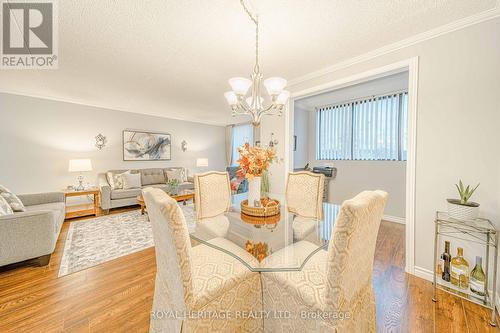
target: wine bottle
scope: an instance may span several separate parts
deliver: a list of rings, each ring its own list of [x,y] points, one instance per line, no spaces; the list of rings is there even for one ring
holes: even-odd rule
[[[450,280],[450,264],[451,260],[450,247],[450,243],[449,241],[445,241],[445,250],[443,254],[442,253],[441,258],[443,261],[443,266],[442,279],[445,281],[449,282]]]
[[[476,256],[476,263],[474,268],[471,273],[470,278],[470,290],[474,293],[481,296],[485,296],[485,276],[484,272],[482,268],[482,257],[478,256]]]
[[[463,289],[468,289],[469,285],[469,265],[467,261],[463,257],[463,248],[459,247],[457,250],[457,256],[451,259],[450,271],[451,283]]]

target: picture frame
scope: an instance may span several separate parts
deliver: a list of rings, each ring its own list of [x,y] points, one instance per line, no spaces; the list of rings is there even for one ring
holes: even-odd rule
[[[140,130],[126,129],[122,131],[122,143],[123,161],[167,161],[171,160],[171,149],[172,141],[171,136],[169,133]]]

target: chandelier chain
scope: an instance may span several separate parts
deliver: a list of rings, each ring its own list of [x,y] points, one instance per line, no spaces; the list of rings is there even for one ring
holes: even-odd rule
[[[240,0],[240,3],[249,17],[254,23],[256,27],[256,47],[255,51],[256,61],[254,68],[254,73],[258,73],[260,72],[259,63],[259,30],[258,15],[256,14],[252,14],[245,4],[244,0]]]

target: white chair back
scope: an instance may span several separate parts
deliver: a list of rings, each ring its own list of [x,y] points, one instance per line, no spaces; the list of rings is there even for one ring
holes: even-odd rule
[[[289,173],[286,188],[286,198],[288,210],[302,217],[320,219],[323,217],[323,209],[322,209],[325,175],[304,171],[299,172]]]
[[[163,190],[155,188],[147,188],[143,190],[143,195],[148,211],[149,218],[152,226],[155,248],[157,269],[156,278],[154,307],[162,306],[167,308],[163,310],[184,311],[189,310],[193,303],[193,285],[191,267],[191,246],[189,234],[183,213],[176,201],[166,194]]]
[[[343,203],[335,224],[328,250],[327,273],[328,284],[325,297],[327,305],[339,310],[352,311],[357,308],[361,313],[364,309],[368,313],[362,313],[355,314],[359,320],[359,316],[373,316],[373,321],[375,315],[372,311],[375,307],[373,294],[372,281],[373,262],[379,226],[387,200],[387,192],[378,191],[366,191],[362,192],[352,199],[347,200]],[[366,307],[360,306],[366,303]]]
[[[231,205],[231,193],[229,177],[227,172],[220,172],[212,171],[207,173],[197,174],[194,176],[195,190],[195,201],[197,217],[199,219],[214,217],[228,211]]]

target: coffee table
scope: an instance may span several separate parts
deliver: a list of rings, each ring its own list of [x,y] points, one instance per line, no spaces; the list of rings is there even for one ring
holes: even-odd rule
[[[190,190],[182,190],[184,191],[180,191],[177,195],[169,195],[178,202],[183,202],[183,205],[186,205],[187,201],[192,200],[193,200],[194,203],[194,191]],[[142,195],[138,196],[137,197],[138,204],[141,206],[141,215],[144,215],[146,207],[144,199]]]

